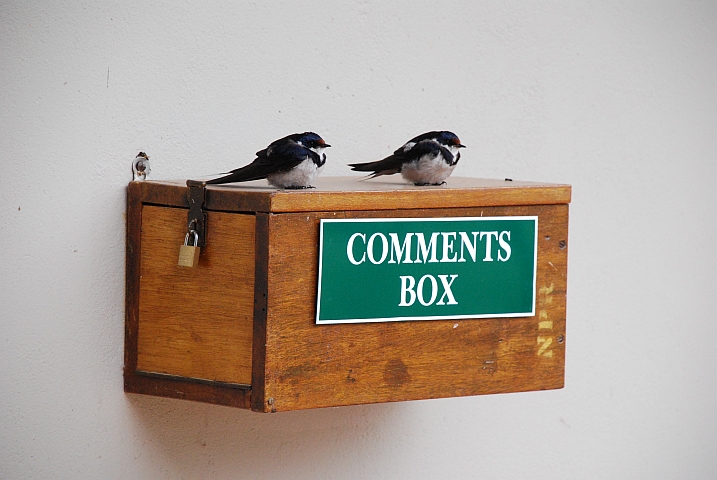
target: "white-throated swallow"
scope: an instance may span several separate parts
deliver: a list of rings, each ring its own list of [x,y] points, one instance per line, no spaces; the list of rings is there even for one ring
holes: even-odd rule
[[[372,172],[369,178],[400,173],[403,178],[419,186],[428,185],[441,185],[451,174],[460,158],[459,149],[465,147],[454,133],[447,131],[431,131],[418,136],[410,140],[391,155],[381,160],[365,163],[348,164],[355,171]]]
[[[323,152],[325,148],[330,147],[318,134],[311,132],[305,132],[290,135],[273,142],[266,148],[256,153],[257,158],[251,163],[243,167],[231,171],[225,176],[207,181],[206,184],[219,184],[248,181],[266,178],[271,185],[281,188],[294,189],[313,188],[312,184],[322,170],[326,160],[326,156]]]

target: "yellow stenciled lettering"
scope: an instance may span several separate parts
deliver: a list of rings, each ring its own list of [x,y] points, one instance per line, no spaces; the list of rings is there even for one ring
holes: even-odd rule
[[[552,357],[552,350],[548,350],[548,348],[552,343],[552,337],[542,337],[538,336],[537,341],[539,348],[537,354],[539,356]]]

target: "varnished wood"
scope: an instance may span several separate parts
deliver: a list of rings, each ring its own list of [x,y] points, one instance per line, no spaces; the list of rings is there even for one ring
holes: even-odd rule
[[[125,392],[195,401],[246,409],[250,408],[250,389],[237,386],[226,386],[196,382],[189,379],[155,376],[133,373],[131,382],[125,384]]]
[[[142,210],[143,201],[154,200],[157,194],[153,188],[146,188],[142,182],[133,182],[128,185],[127,208],[126,307],[125,340],[124,385],[125,392],[198,401],[242,408],[249,408],[249,390],[211,384],[202,384],[186,379],[172,378],[164,375],[159,381],[157,377],[148,376],[137,371],[137,343],[139,320],[139,292]]]
[[[128,187],[127,236],[127,302],[125,347],[125,391],[206,402],[266,412],[341,405],[558,388],[564,385],[568,206],[570,186],[494,180],[450,178],[446,187],[414,187],[397,179],[358,181],[361,177],[319,178],[316,190],[286,191],[269,188],[265,181],[207,187],[206,208],[209,212],[208,241],[197,269],[176,267],[179,244],[183,241],[187,207],[185,182],[134,182]],[[539,215],[539,230],[536,311],[535,317],[441,321],[423,321],[315,326],[318,249],[318,223],[320,218],[490,216],[500,215]]]
[[[187,192],[186,181],[178,182],[172,181],[168,182],[164,181],[144,181],[142,182],[131,182],[130,187],[136,191],[143,205],[144,204],[167,206],[171,206],[185,208],[189,207],[187,196]]]
[[[137,340],[139,305],[139,286],[141,225],[142,215],[141,188],[139,182],[131,182],[128,187],[127,195],[126,238],[126,275],[125,282],[126,286],[125,329],[124,375],[125,387],[131,389],[135,376],[137,356]]]
[[[142,209],[142,223],[137,370],[237,384],[250,384],[253,333],[254,287],[254,234],[255,216],[249,215],[208,212],[207,246],[202,248],[198,268],[181,267],[177,265],[179,247],[184,241],[187,210],[146,205]]]
[[[328,177],[316,181],[316,190],[304,195],[297,195],[285,190],[278,191],[272,198],[272,212],[346,211],[414,209],[453,208],[480,206],[524,205],[569,203],[570,187],[526,182],[508,182],[501,180],[464,178],[459,177],[447,179],[447,184],[442,186],[418,187],[395,178],[358,181],[355,177]]]
[[[360,177],[319,177],[315,183],[316,188],[303,190],[283,190],[269,187],[265,180],[235,184],[207,186],[206,208],[215,211],[288,213],[293,212],[332,211],[350,211],[471,207],[478,206],[531,205],[565,204],[570,202],[571,186],[531,182],[449,177],[446,185],[431,187],[418,187],[393,177],[364,180]],[[143,182],[148,203],[186,207],[186,186],[184,181],[170,182]]]
[[[251,409],[257,411],[264,411],[270,408],[266,402],[265,395],[266,334],[267,303],[268,295],[269,229],[269,215],[265,213],[257,213],[256,217],[255,252],[256,250],[255,273],[253,341]]]
[[[567,249],[559,246],[561,241],[567,241],[568,205],[537,206],[379,212],[321,213],[272,215],[270,224],[269,289],[266,350],[266,398],[274,398],[272,407],[276,411],[343,405],[559,388],[563,387]],[[536,316],[527,318],[513,318],[322,325],[315,325],[318,252],[318,223],[320,218],[417,217],[428,216],[464,216],[539,215],[537,291]],[[540,321],[552,321],[551,329],[540,329]],[[538,354],[549,336],[551,340],[549,348]]]

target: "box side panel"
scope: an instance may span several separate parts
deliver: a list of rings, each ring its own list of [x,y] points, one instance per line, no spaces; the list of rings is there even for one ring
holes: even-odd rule
[[[568,205],[548,205],[378,212],[284,214],[271,216],[265,395],[276,411],[330,406],[562,388],[564,376]],[[485,216],[535,216],[539,218],[535,316],[522,318],[500,318],[321,325],[315,325],[317,285],[319,218]]]
[[[139,304],[139,282],[141,223],[142,204],[141,199],[141,182],[132,182],[128,185],[127,196],[126,249],[125,308],[125,336],[124,369],[125,390],[131,391],[136,369],[137,339]]]
[[[139,311],[136,368],[140,372],[231,384],[251,385],[252,336],[254,299],[254,253],[255,217],[250,215],[208,212],[207,245],[202,248],[198,268],[189,268],[177,266],[179,247],[184,242],[187,210],[183,209],[144,205],[142,211]]]

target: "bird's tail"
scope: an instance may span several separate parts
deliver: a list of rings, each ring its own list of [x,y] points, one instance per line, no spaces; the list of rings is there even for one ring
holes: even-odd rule
[[[393,165],[387,165],[386,159],[372,162],[351,164],[349,165],[353,171],[372,172],[367,178],[373,178],[384,175],[391,175],[400,172],[400,167]]]
[[[372,162],[365,163],[361,163],[349,164],[349,165],[353,171],[369,171],[373,172],[381,169],[380,162],[381,164],[381,160]]]
[[[224,176],[207,181],[206,184],[221,184],[237,182],[242,182],[266,178],[266,173],[262,171],[253,163],[243,167],[233,170]]]

